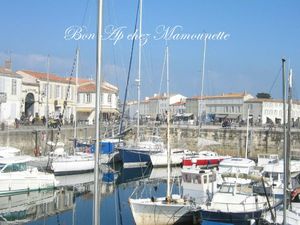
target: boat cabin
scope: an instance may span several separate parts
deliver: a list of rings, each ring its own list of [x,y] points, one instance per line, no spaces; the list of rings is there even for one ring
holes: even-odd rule
[[[254,161],[250,159],[244,158],[229,158],[221,161],[219,165],[219,173],[223,174],[224,173],[228,173],[247,174],[251,173],[252,170],[253,172],[256,165]]]
[[[215,170],[203,170],[195,168],[190,168],[188,169],[182,169],[181,174],[182,172],[182,182],[183,196],[194,199],[194,201],[198,203],[202,203],[206,201],[209,196],[207,195],[211,195],[217,191],[217,174]]]
[[[30,158],[28,157],[20,156],[16,156],[18,157],[4,158],[0,159],[0,173],[4,173],[17,172],[26,171],[28,167],[27,168],[27,164],[30,160]]]
[[[257,165],[258,167],[262,167],[270,163],[275,163],[279,161],[279,157],[278,154],[259,154],[258,157]]]

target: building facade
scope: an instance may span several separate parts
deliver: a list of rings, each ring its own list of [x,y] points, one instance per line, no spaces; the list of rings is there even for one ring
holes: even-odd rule
[[[77,120],[84,123],[93,124],[95,120],[95,114],[96,92],[96,86],[94,81],[88,80],[80,79],[78,83],[79,83],[78,94],[78,103],[76,107],[77,115]],[[119,97],[118,95],[119,91],[117,87],[107,82],[102,82],[101,87],[101,113],[103,121],[111,121],[116,119],[119,115],[119,109],[118,105]]]
[[[188,98],[186,102],[186,113],[193,113],[196,117],[201,118],[202,122],[205,119],[211,120],[218,121],[224,120],[226,118],[232,120],[245,120],[247,117],[247,111],[245,108],[245,101],[253,98],[253,96],[245,92],[243,93],[231,93],[212,96],[197,97]]]
[[[148,115],[152,118],[160,117],[165,115],[166,111],[168,111],[169,105],[171,106],[175,104],[175,103],[184,102],[185,102],[186,98],[186,97],[180,94],[171,94],[169,100],[165,93],[164,95],[154,95],[153,97],[149,97],[148,99],[149,103],[149,110]],[[173,115],[174,113],[173,111],[173,113],[171,112]]]
[[[21,70],[16,73],[23,77],[22,98],[22,103],[21,111],[28,117],[29,115],[42,117],[47,115],[47,111],[50,118],[58,118],[60,114],[63,114],[65,120],[69,121],[73,113],[74,116],[76,100],[75,95],[75,82],[73,81],[57,75],[25,70]]]
[[[0,122],[9,125],[13,124],[16,118],[19,119],[21,115],[21,101],[22,103],[21,97],[22,77],[15,73],[11,70],[11,65],[10,61],[7,61],[4,67],[0,67]]]
[[[249,107],[249,111],[250,117],[253,121],[254,124],[256,124],[260,125],[268,123],[277,124],[283,124],[283,104],[282,100],[274,99],[260,99],[254,98],[256,99],[251,99],[245,102],[245,105],[248,110]],[[297,123],[299,127],[300,113],[300,102],[293,102],[292,105],[291,118],[292,122],[294,125]],[[286,105],[286,111],[288,107]],[[287,110],[286,112],[286,118],[287,116]]]

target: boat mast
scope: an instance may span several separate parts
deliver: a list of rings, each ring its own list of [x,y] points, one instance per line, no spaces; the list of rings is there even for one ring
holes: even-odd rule
[[[75,153],[77,138],[77,111],[78,95],[78,81],[79,65],[79,48],[77,48],[76,51],[76,62],[75,79],[75,102],[74,122],[74,153]]]
[[[286,96],[285,77],[285,59],[282,59],[282,76],[283,94],[283,126],[284,138],[283,142],[284,150],[284,189],[283,214],[283,225],[286,225],[286,217],[287,201],[286,201],[288,196],[287,189],[288,182],[287,181],[287,143],[286,124]]]
[[[290,181],[291,183],[290,176],[290,169],[291,151],[291,120],[292,102],[292,69],[291,68],[289,74],[288,97],[288,109],[287,134],[287,151],[286,155],[287,159],[286,163],[287,175],[287,207],[290,208],[290,191],[289,193],[290,187]]]
[[[46,132],[45,131],[46,138],[45,149],[48,149],[46,148],[47,144],[48,136],[48,131],[49,115],[49,79],[50,63],[50,57],[48,53],[47,60],[47,78],[46,91],[45,89],[46,93],[45,92],[46,96],[46,104],[45,121],[45,130]]]
[[[169,58],[168,45],[166,48],[166,67],[167,85],[167,102],[168,106],[167,113],[167,194],[166,198],[168,202],[169,201],[171,200],[171,160],[170,141],[170,100],[169,81]]]
[[[199,109],[198,115],[199,121],[199,132],[200,134],[200,130],[202,125],[202,121],[201,119],[202,115],[201,111],[202,111],[203,93],[204,85],[205,67],[206,53],[206,38],[204,41],[203,61],[202,62],[202,69],[201,86],[200,96]]]
[[[93,214],[94,218],[93,224],[96,225],[100,224],[100,210],[99,212],[100,207],[99,207],[101,199],[101,195],[99,195],[99,163],[99,159],[101,154],[100,151],[100,118],[101,108],[100,110],[101,104],[101,91],[100,93],[101,85],[101,80],[102,58],[102,40],[101,42],[102,34],[102,27],[103,5],[103,0],[98,0],[98,7],[97,24],[97,28],[96,63],[96,93],[95,116],[95,126],[96,133],[95,152],[94,175],[94,183],[95,181],[94,190],[94,210]]]
[[[139,43],[138,60],[138,77],[136,81],[137,83],[137,93],[138,97],[137,108],[137,141],[141,140],[140,139],[140,104],[141,98],[140,94],[141,78],[141,65],[142,41],[142,7],[143,9],[142,2],[144,1],[140,0],[140,4],[139,21]]]
[[[249,114],[250,110],[248,107],[247,114],[247,119],[246,134],[246,141],[245,156],[246,160],[248,157],[248,145],[249,139],[248,135],[249,131]]]

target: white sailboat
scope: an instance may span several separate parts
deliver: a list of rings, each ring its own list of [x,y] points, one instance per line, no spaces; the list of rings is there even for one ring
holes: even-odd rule
[[[55,145],[56,149],[54,151],[54,155],[51,157],[50,162],[50,170],[54,172],[54,174],[59,175],[69,174],[84,173],[93,171],[94,167],[94,154],[83,152],[77,152],[76,150],[76,146],[74,146],[74,154],[70,155],[65,152],[63,147]],[[76,52],[76,75],[75,79],[76,85],[76,90],[77,88],[78,75],[79,55],[79,50],[77,47]],[[74,139],[76,139],[77,134],[77,130],[76,123],[75,121],[74,133]],[[77,99],[77,89],[76,92],[75,99]],[[76,111],[75,113],[75,119],[76,121]],[[56,153],[60,153],[61,154],[56,154]]]
[[[139,38],[138,59],[138,76],[136,80],[137,84],[137,99],[138,97],[137,104],[137,125],[136,140],[134,144],[129,145],[125,145],[119,148],[118,147],[119,153],[120,159],[121,159],[125,167],[131,167],[144,166],[151,162],[150,155],[164,151],[165,151],[165,147],[159,138],[151,136],[147,137],[143,140],[141,139],[140,130],[140,113],[141,91],[141,77],[142,55],[142,0],[139,0],[139,26],[138,33]],[[137,30],[134,31],[137,32]]]
[[[168,161],[167,174],[167,192],[165,197],[153,198],[134,198],[135,191],[130,197],[129,202],[133,217],[136,224],[157,224],[155,225],[164,224],[187,223],[191,223],[195,220],[196,214],[196,206],[190,201],[183,199],[181,195],[172,194],[171,185],[171,161],[170,136],[170,110],[168,110],[167,115],[167,157]],[[168,58],[167,59],[167,84],[169,83]],[[168,97],[169,99],[169,85],[167,85],[167,89]],[[140,7],[142,7],[142,0],[140,2]],[[168,46],[167,51],[168,53]]]

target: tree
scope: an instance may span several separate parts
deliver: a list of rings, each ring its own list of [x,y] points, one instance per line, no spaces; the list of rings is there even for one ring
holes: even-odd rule
[[[272,96],[268,93],[266,93],[260,92],[262,93],[257,93],[256,96],[258,98],[270,99],[271,97]]]

